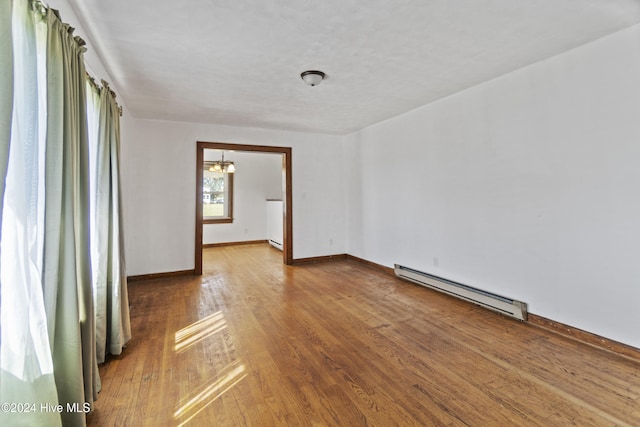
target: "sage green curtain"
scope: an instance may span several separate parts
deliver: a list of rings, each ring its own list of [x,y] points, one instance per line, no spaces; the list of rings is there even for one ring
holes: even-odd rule
[[[92,162],[95,166],[92,176],[95,187],[93,205],[94,234],[92,241],[92,253],[94,288],[94,302],[96,313],[97,363],[103,363],[106,353],[117,355],[121,353],[124,346],[131,338],[131,332],[123,242],[119,163],[120,137],[119,108],[116,102],[114,93],[110,90],[106,82],[102,80],[102,88],[92,86],[97,95],[94,108],[98,117],[95,141],[91,144],[92,152]]]
[[[45,173],[45,204],[43,286],[48,328],[59,400],[62,405],[92,403],[97,397],[99,378],[95,352],[95,328],[90,260],[88,151],[85,73],[82,40],[72,36],[73,29],[62,23],[53,10],[48,9],[46,18],[48,33],[46,50],[47,66],[47,127]],[[65,426],[85,425],[85,414],[81,412],[64,412],[61,417]]]

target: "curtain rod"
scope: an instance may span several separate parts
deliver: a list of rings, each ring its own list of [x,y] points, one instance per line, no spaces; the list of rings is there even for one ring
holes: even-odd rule
[[[61,23],[67,27],[67,31],[71,36],[75,30],[70,24],[63,22],[60,14],[58,10],[51,8],[41,0],[29,0],[31,5],[32,10],[43,18],[46,16],[48,10],[50,10]],[[84,53],[87,50],[86,41],[79,36],[73,36],[73,38]],[[108,82],[102,79],[101,78],[102,87],[110,91],[115,101],[116,94],[109,86]],[[87,77],[96,88],[100,88],[95,79],[85,70]],[[116,100],[116,104],[120,116],[123,116],[123,109],[121,105],[120,106]]]
[[[93,76],[90,75],[88,71],[85,70],[86,76],[89,81],[96,89],[101,90],[108,90],[113,97],[120,115],[122,118],[123,114],[123,110],[122,106],[118,104],[115,100],[117,98],[117,94],[109,87],[109,83],[103,79],[101,79],[101,84],[98,84]]]

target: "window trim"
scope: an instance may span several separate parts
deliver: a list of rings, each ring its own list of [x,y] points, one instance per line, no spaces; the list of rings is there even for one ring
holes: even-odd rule
[[[234,219],[233,214],[234,173],[227,173],[227,183],[228,188],[229,189],[225,188],[225,202],[227,206],[227,216],[221,217],[205,217],[202,214],[203,224],[210,224],[233,223]],[[199,181],[203,183],[204,175],[204,161],[200,163],[201,173],[203,178]]]

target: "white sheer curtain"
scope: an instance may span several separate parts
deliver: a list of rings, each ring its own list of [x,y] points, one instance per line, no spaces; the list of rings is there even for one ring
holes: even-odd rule
[[[9,151],[9,144],[11,133],[11,126],[13,103],[13,48],[12,25],[12,0],[0,0],[0,69],[4,75],[4,79],[0,79],[0,176],[5,178]],[[4,195],[4,178],[0,187],[0,219],[2,215],[2,202]]]
[[[0,0],[0,172],[1,184],[0,285],[0,403],[14,404],[15,411],[0,410],[0,425],[82,426],[100,387],[96,351],[103,360],[105,352],[119,354],[130,335],[127,291],[122,249],[118,169],[119,125],[115,100],[107,87],[101,92],[94,122],[96,145],[95,186],[90,193],[90,174],[86,76],[83,57],[84,41],[72,35],[73,29],[61,22],[58,14],[35,0]],[[92,261],[90,217],[94,212],[96,255]],[[99,308],[102,337],[96,342],[96,317],[94,306]],[[92,262],[97,267],[96,299],[92,282]],[[95,209],[90,213],[90,200],[95,200]],[[60,404],[63,411],[52,410]]]
[[[27,1],[13,3],[12,24],[9,40],[13,41],[14,60],[13,67],[13,97],[9,147],[9,161],[4,182],[6,186],[3,202],[1,251],[0,258],[1,331],[0,346],[0,403],[30,404],[29,409],[34,409],[25,417],[24,411],[0,411],[0,425],[61,425],[60,415],[52,411],[43,411],[41,405],[58,405],[58,400],[41,279],[42,257],[42,239],[38,232],[41,227],[43,207],[41,190],[42,177],[39,173],[41,158],[39,135],[40,117],[44,107],[39,101],[38,92],[43,82],[38,82],[36,26],[44,24],[36,21]]]

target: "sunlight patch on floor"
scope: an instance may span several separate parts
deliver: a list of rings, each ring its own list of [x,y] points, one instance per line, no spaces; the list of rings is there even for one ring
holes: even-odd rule
[[[186,327],[175,333],[175,343],[174,350],[178,353],[183,352],[195,344],[227,328],[227,324],[222,312],[218,311]]]
[[[234,362],[225,369],[226,372],[217,380],[198,392],[185,403],[176,410],[173,418],[179,422],[178,427],[185,425],[214,401],[241,381],[247,375],[245,365],[238,362]]]

